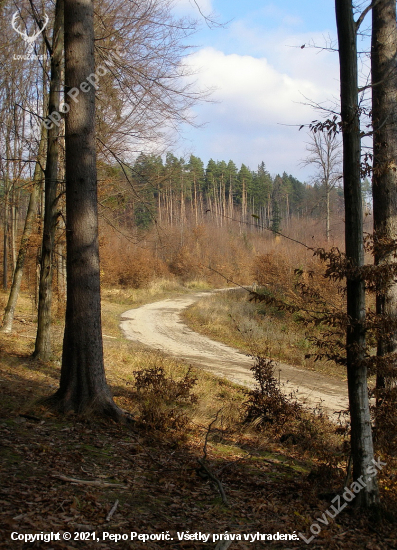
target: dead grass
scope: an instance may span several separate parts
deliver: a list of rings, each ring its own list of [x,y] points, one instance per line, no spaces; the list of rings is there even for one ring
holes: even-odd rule
[[[102,308],[104,312],[110,303],[123,307],[127,306],[130,308],[138,307],[147,303],[179,295],[193,291],[208,290],[212,287],[206,280],[194,279],[183,283],[174,278],[162,278],[151,281],[146,287],[137,289],[129,287],[117,287],[105,285],[102,286]]]
[[[249,293],[241,289],[212,294],[211,296],[202,298],[193,304],[183,312],[183,317],[186,323],[194,330],[203,334],[253,355],[267,353],[273,358],[297,366],[323,373],[345,381],[346,375],[343,368],[332,362],[316,361],[312,358],[305,358],[307,354],[314,353],[315,349],[308,340],[305,327],[295,319],[293,315],[263,304],[259,304],[249,301]]]

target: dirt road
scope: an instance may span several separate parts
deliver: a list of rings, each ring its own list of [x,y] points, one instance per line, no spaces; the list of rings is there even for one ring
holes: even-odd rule
[[[202,292],[164,300],[126,311],[122,316],[120,326],[127,338],[159,350],[232,381],[245,386],[252,387],[254,383],[250,369],[253,363],[252,359],[232,348],[191,331],[180,318],[181,311],[202,297],[210,293]],[[318,373],[298,368],[282,363],[277,363],[276,374],[280,374],[280,378],[286,392],[293,390],[298,391],[297,395],[300,401],[312,407],[322,402],[323,409],[331,415],[335,412],[347,408],[347,384],[327,377]]]

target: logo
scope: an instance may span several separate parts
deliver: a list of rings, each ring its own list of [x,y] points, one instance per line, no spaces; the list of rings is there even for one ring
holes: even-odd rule
[[[34,49],[34,43],[38,37],[45,29],[49,21],[49,17],[45,14],[45,20],[43,26],[37,32],[30,36],[25,31],[21,31],[16,25],[17,19],[19,15],[18,11],[14,13],[11,24],[13,28],[16,32],[22,36],[23,40],[27,43],[28,47],[28,54],[32,54]],[[29,55],[28,58],[33,56]],[[22,56],[18,56],[19,59]]]

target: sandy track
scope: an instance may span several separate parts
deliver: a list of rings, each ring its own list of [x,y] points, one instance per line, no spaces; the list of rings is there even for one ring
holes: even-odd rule
[[[180,317],[181,311],[203,296],[210,295],[206,291],[160,301],[127,311],[122,315],[120,325],[127,339],[139,342],[152,348],[160,350],[175,357],[242,385],[252,387],[254,382],[250,370],[253,360],[235,349],[214,341],[191,330],[184,324]],[[309,406],[314,406],[321,402],[324,409],[330,414],[347,408],[347,384],[327,377],[321,374],[291,366],[283,363],[277,363],[276,374],[280,373],[280,378],[286,392],[296,389],[299,400]]]

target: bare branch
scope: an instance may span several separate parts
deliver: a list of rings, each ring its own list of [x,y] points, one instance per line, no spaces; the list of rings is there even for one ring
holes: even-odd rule
[[[362,23],[366,16],[373,7],[381,1],[379,0],[375,0],[372,2],[366,7],[360,15],[358,19],[355,24],[356,28],[356,32],[357,32]]]
[[[214,475],[205,463],[204,459],[197,459],[197,460],[200,465],[205,471],[209,478],[216,484],[218,488],[223,502],[225,506],[229,506],[229,504],[224,490],[222,484],[218,478]]]
[[[193,1],[197,8],[201,16],[202,16],[206,23],[209,28],[225,28],[226,26],[230,21],[226,23],[219,23],[214,19],[210,16],[206,16],[202,11],[200,6],[196,0],[193,0]]]

